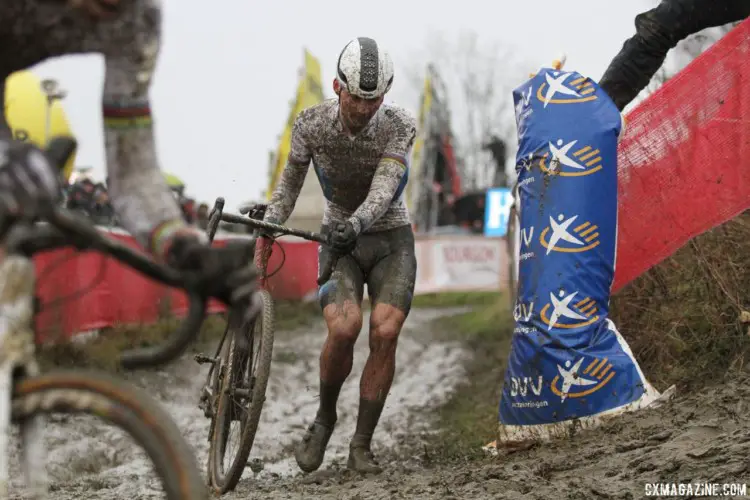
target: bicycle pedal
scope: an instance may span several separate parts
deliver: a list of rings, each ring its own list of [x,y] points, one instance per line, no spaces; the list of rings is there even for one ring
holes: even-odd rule
[[[196,354],[195,356],[194,354],[194,359],[197,363],[202,364],[210,363],[211,364],[216,364],[217,360],[217,358],[212,358],[208,356],[201,354]]]

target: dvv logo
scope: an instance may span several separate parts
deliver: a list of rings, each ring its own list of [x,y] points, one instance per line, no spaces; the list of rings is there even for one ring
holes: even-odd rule
[[[581,373],[581,369],[584,365],[585,357],[581,357],[574,364],[569,360],[564,363],[565,367],[557,365],[558,373],[555,377],[550,385],[552,392],[561,398],[561,402],[568,398],[578,398],[588,396],[604,387],[616,374],[612,364],[608,362],[607,358],[600,359],[595,358],[585,365],[585,369]]]
[[[595,89],[591,80],[585,77],[570,78],[575,74],[555,71],[545,73],[545,83],[542,83],[537,90],[536,95],[537,99],[543,103],[543,107],[546,108],[548,104],[574,104],[583,103],[596,100]]]
[[[578,292],[567,294],[561,290],[558,295],[550,293],[550,303],[546,304],[540,312],[541,320],[548,325],[547,330],[549,331],[553,328],[562,328],[569,329],[587,326],[595,322],[600,318],[597,314],[598,308],[595,301],[589,297],[577,300],[575,300]]]
[[[549,217],[550,225],[541,232],[539,239],[541,244],[546,250],[546,256],[552,252],[577,253],[584,252],[592,249],[600,244],[598,226],[587,221],[577,223],[578,215],[572,216],[566,219],[563,214],[559,214],[556,221],[552,216]]]
[[[548,142],[549,151],[543,154],[540,160],[540,167],[543,172],[553,175],[558,175],[564,177],[577,177],[590,175],[602,169],[602,157],[599,149],[595,149],[588,145],[578,146],[578,140],[573,140],[566,143],[563,139],[559,139],[554,143]]]

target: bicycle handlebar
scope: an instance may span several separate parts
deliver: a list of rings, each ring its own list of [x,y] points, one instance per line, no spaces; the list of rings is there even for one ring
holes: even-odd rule
[[[216,200],[209,217],[208,230],[209,239],[212,240],[218,227],[219,221],[241,224],[257,229],[263,229],[273,234],[278,233],[300,237],[309,241],[313,241],[326,245],[330,245],[330,238],[325,234],[293,228],[278,224],[272,223],[251,217],[245,217],[227,213],[223,213],[223,209],[225,202],[224,198],[220,197]],[[317,282],[319,287],[329,280],[335,268],[340,255],[331,249],[331,257],[323,265],[322,271],[319,275]],[[266,207],[264,204],[259,204],[254,207],[244,207],[240,212],[252,215],[255,207],[262,207],[264,212]]]
[[[21,254],[29,257],[38,252],[71,246],[81,249],[92,249],[110,256],[143,274],[170,287],[182,288],[189,294],[189,312],[175,332],[162,344],[152,347],[132,349],[119,354],[118,364],[125,369],[145,368],[167,363],[179,357],[197,336],[205,316],[208,297],[199,290],[198,286],[188,275],[153,261],[149,256],[99,232],[90,221],[59,207],[42,216],[49,226],[15,223],[7,228],[4,245],[8,254]],[[66,138],[56,138],[51,141],[46,153],[53,166],[59,167],[65,164],[68,158],[75,150],[76,141]]]

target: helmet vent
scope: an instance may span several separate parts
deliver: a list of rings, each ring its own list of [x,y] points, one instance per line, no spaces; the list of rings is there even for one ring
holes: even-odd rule
[[[360,89],[366,92],[372,92],[377,90],[378,84],[379,62],[379,53],[377,44],[373,39],[365,37],[358,38],[360,46],[360,76],[359,85]]]

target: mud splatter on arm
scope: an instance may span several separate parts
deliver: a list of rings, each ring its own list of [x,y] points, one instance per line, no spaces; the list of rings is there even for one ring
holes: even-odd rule
[[[389,113],[391,133],[391,138],[374,174],[370,189],[366,198],[349,219],[358,233],[364,232],[372,226],[379,218],[385,214],[392,203],[395,195],[408,168],[408,156],[416,136],[416,120],[404,110],[394,110]]]
[[[303,111],[296,119],[292,129],[291,146],[287,162],[277,186],[273,193],[264,217],[264,221],[282,224],[287,220],[293,211],[297,200],[304,183],[312,156],[305,140],[305,130],[309,115]]]

